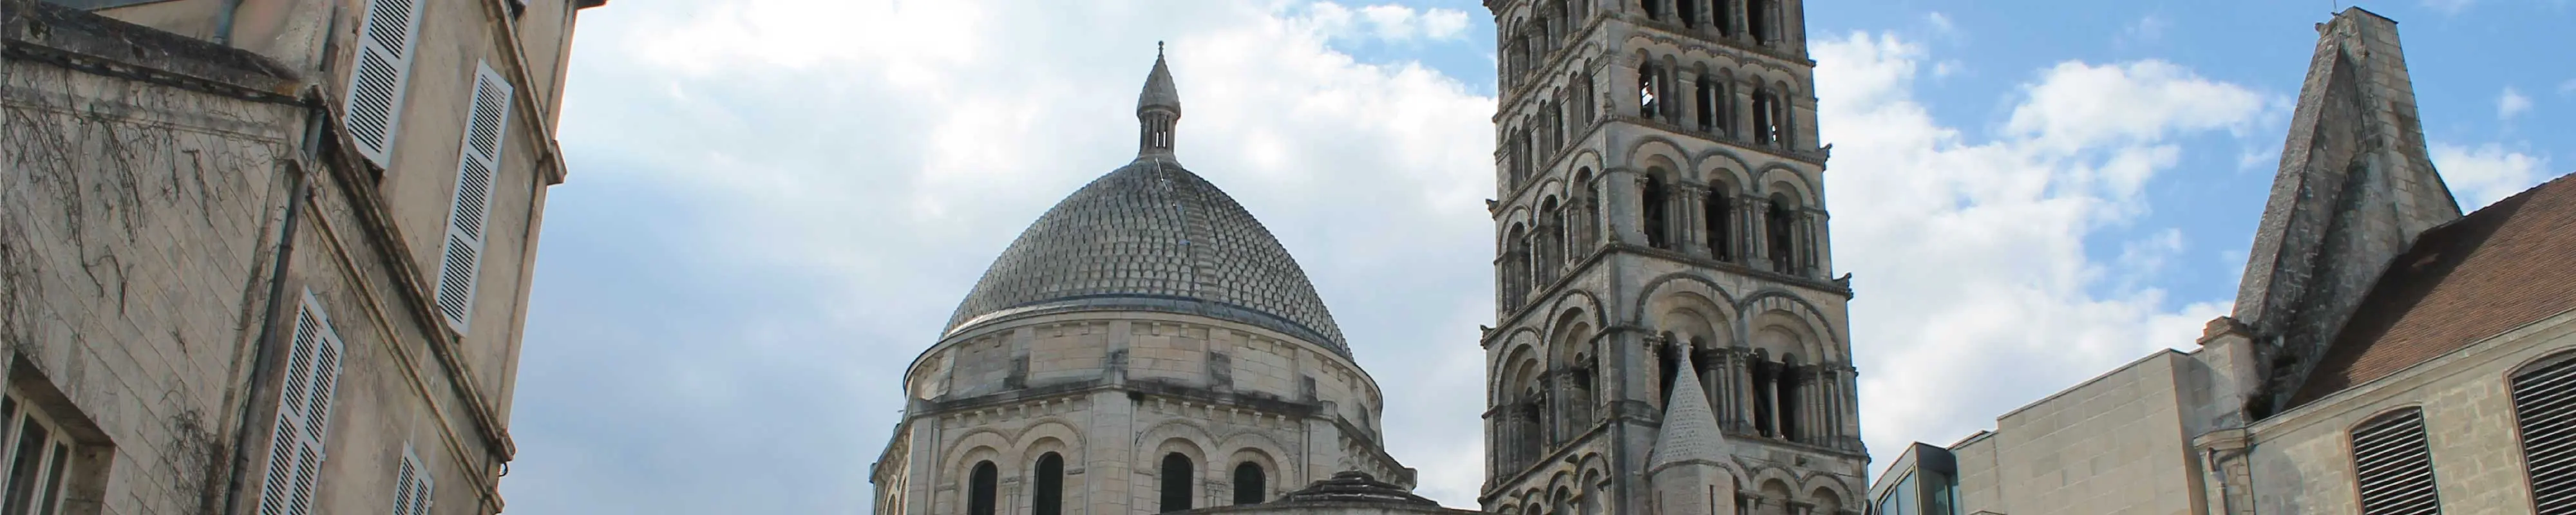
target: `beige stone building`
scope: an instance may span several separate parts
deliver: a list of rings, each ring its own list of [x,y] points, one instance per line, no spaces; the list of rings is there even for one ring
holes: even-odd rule
[[[506,507],[496,487],[514,453],[507,422],[535,249],[547,190],[567,173],[553,134],[576,12],[601,0],[0,0],[0,139],[0,335],[8,377],[0,411],[0,512],[11,514],[126,514],[499,513]]]
[[[1859,437],[1846,305],[1853,292],[1833,271],[1822,177],[1829,149],[1817,141],[1813,74],[1800,0],[1489,0],[1501,40],[1496,200],[1491,207],[1497,245],[1497,323],[1482,334],[1488,356],[1487,479],[1479,500],[1485,511],[1522,515],[1692,513],[1855,514],[1869,459]]]
[[[1375,381],[1357,365],[1324,304],[1296,262],[1259,222],[1217,187],[1181,166],[1175,149],[1182,106],[1167,64],[1158,55],[1138,101],[1139,151],[1136,159],[1074,192],[1036,221],[1006,249],[961,303],[940,340],[915,359],[904,377],[907,411],[872,471],[876,513],[915,515],[1098,515],[1165,512],[1266,502],[1348,470],[1410,487],[1414,473],[1387,454],[1381,443],[1381,396]]]
[[[2394,21],[2354,7],[2317,26],[2320,37],[2232,315],[2213,320],[2193,352],[2162,351],[1998,418],[1997,427],[1946,447],[1915,444],[1872,487],[1879,513],[1920,515],[2102,513],[2179,514],[2287,514],[2576,513],[2576,321],[2576,179],[2561,177],[2463,216],[2427,156]]]

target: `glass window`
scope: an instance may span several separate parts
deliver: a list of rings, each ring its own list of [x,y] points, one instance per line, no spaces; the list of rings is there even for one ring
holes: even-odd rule
[[[22,399],[19,392],[12,390],[0,402],[0,439],[0,515],[52,515],[59,512],[65,475],[71,466],[70,455],[74,447],[58,425],[35,409],[20,409],[34,405]]]

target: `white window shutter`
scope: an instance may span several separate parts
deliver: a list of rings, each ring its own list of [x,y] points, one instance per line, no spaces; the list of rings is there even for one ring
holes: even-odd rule
[[[380,166],[390,166],[388,160],[397,128],[423,7],[427,0],[369,0],[360,31],[356,65],[350,76],[344,124],[357,142],[361,155]]]
[[[331,411],[344,345],[329,326],[329,320],[315,297],[308,290],[304,295],[292,329],[287,368],[281,387],[277,426],[273,435],[272,450],[258,511],[258,515],[309,515],[316,511],[312,505],[324,452]]]
[[[430,470],[410,446],[406,445],[398,470],[393,515],[427,515],[431,512],[433,485],[433,475]]]
[[[454,199],[442,249],[434,303],[450,327],[462,334],[469,327],[478,279],[479,263],[486,241],[485,227],[506,137],[506,129],[514,90],[509,82],[486,64],[479,65],[474,80],[472,102],[468,110]]]

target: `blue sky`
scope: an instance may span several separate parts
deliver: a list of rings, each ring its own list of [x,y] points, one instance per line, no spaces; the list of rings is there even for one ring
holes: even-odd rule
[[[1386,396],[1389,451],[1424,474],[1420,492],[1452,506],[1471,506],[1481,470],[1476,432],[1483,372],[1474,327],[1490,323],[1490,226],[1480,202],[1491,193],[1492,25],[1478,2],[737,0],[614,3],[582,17],[560,135],[573,171],[551,194],[511,422],[520,454],[502,488],[512,513],[866,513],[869,472],[902,407],[897,374],[923,348],[994,255],[1056,199],[1132,157],[1132,102],[1158,40],[1168,40],[1184,105],[1179,157],[1261,217],[1304,266]],[[2301,2],[1817,2],[1808,13],[1825,141],[1838,145],[1826,179],[1837,269],[1856,274],[1852,321],[1868,444],[1889,453],[1908,440],[1945,443],[1992,424],[1992,417],[2159,348],[2190,348],[2201,324],[2227,309],[2319,22],[2337,5]],[[2565,65],[2576,1],[2402,0],[2364,5],[2398,21],[2435,161],[2467,208],[2576,169],[2567,116],[2576,109],[2576,67]]]

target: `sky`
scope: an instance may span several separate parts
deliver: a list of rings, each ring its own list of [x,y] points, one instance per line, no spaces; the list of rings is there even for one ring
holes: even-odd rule
[[[1475,1],[956,0],[628,0],[582,13],[559,132],[572,173],[550,191],[510,426],[519,452],[501,487],[510,514],[868,513],[869,472],[901,415],[900,372],[928,345],[985,267],[1027,224],[1065,195],[1134,157],[1133,101],[1163,40],[1185,107],[1177,156],[1244,205],[1297,257],[1385,396],[1386,446],[1421,475],[1417,492],[1454,507],[1472,507],[1483,474],[1480,437],[1483,385],[1477,326],[1492,323],[1491,222],[1495,32],[1488,11]],[[2202,324],[2228,311],[2320,23],[2349,1],[1815,1],[1807,12],[1823,141],[1835,146],[1824,178],[1836,269],[1854,274],[1850,319],[1865,439],[1880,467],[1909,441],[1946,444],[1993,424],[1993,417],[2163,348],[2190,350]],[[2566,64],[2576,0],[2387,0],[2362,6],[2398,20],[2431,155],[2466,210],[2576,170],[2576,69]]]

